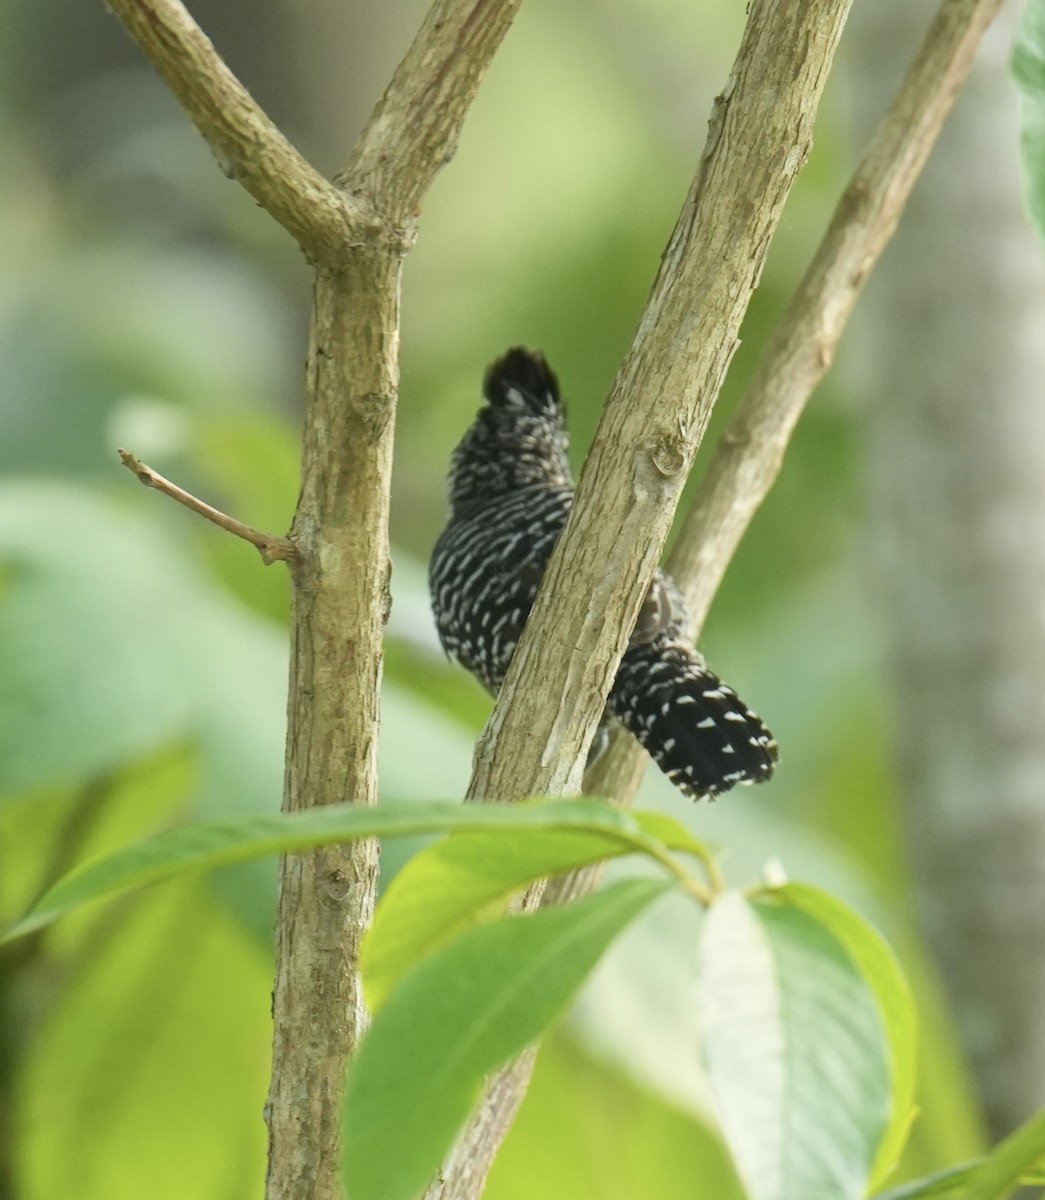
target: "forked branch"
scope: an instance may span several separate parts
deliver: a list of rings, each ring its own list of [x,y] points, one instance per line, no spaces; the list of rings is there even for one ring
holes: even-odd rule
[[[302,457],[302,487],[290,539],[296,549],[284,810],[342,802],[373,804],[377,797],[377,751],[383,626],[389,603],[388,511],[398,373],[400,279],[404,256],[413,239],[419,206],[438,169],[450,158],[478,83],[518,8],[519,0],[437,0],[386,90],[343,173],[329,182],[292,147],[229,70],[179,0],[108,0],[200,130],[222,165],[295,237],[316,269]],[[336,1200],[340,1195],[340,1113],[346,1062],[367,1022],[358,971],[358,948],[371,919],[377,879],[377,850],[370,841],[283,859],[277,932],[273,1074],[267,1109],[270,1138],[268,1200]]]

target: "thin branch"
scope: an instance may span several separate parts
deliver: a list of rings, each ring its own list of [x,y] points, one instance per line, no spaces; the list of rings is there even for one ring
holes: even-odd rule
[[[139,460],[133,453],[121,448],[117,452],[124,466],[134,473],[143,485],[157,490],[219,527],[253,545],[259,552],[267,566],[276,561],[294,561],[297,556],[297,548],[289,539],[263,533],[217,510],[175,484]]]
[[[896,96],[838,204],[826,234],[775,331],[742,404],[719,441],[667,564],[685,591],[694,633],[701,628],[729,563],[749,523],[777,478],[788,442],[808,400],[831,365],[844,328],[866,282],[895,229],[911,191],[970,70],[983,36],[1004,0],[945,0],[937,13]]]
[[[437,173],[455,154],[462,123],[487,68],[519,8],[521,0],[436,0],[366,125],[355,149],[336,180],[354,195],[360,191],[373,198],[384,218],[405,229],[412,226],[423,198]]]
[[[403,250],[411,243],[420,205],[437,172],[454,156],[463,120],[486,70],[522,0],[437,0],[376,107],[346,165],[333,183],[320,175],[287,140],[221,58],[180,0],[107,0],[210,146],[224,172],[237,180],[296,239],[313,261],[337,261],[348,247],[373,238],[389,238]]]
[[[230,70],[180,0],[106,0],[197,127],[226,174],[235,179],[297,240],[310,258],[317,260],[343,254],[346,245],[374,227],[370,216],[314,168],[292,146]]]
[[[745,398],[719,440],[666,564],[687,597],[692,636],[697,637],[727,568],[748,525],[778,476],[789,440],[810,397],[829,368],[848,319],[869,276],[893,234],[907,200],[972,65],[983,36],[1004,0],[943,0],[892,103],[841,198],[828,229],[764,353]],[[608,753],[592,772],[589,789],[627,804],[633,801],[647,764],[647,755],[628,737],[615,737]]]

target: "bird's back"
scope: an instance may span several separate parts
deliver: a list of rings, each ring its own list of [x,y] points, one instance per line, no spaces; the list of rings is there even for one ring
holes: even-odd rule
[[[438,540],[430,563],[429,582],[438,633],[445,651],[474,674],[495,694],[500,688],[553,549],[565,523],[573,495],[571,488],[551,488],[532,485],[498,496],[466,515],[452,519]]]

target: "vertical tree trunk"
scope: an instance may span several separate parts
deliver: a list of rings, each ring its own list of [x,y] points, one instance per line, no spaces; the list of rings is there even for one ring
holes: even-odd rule
[[[309,364],[309,412],[305,426],[301,496],[292,531],[302,559],[295,581],[284,810],[297,812],[321,801],[371,805],[377,802],[377,740],[382,621],[388,607],[388,503],[396,393],[401,258],[359,252],[339,271],[317,272]],[[377,886],[378,848],[373,839],[282,858],[274,995],[274,1067],[267,1108],[270,1137],[268,1197],[325,1200],[341,1195],[340,1164],[341,1115],[345,1061],[365,1030],[367,1016],[358,970],[361,940],[371,921]],[[348,346],[370,346],[371,355],[347,355]],[[343,680],[355,679],[351,702],[346,702]]]
[[[1016,98],[1007,71],[1017,12],[1011,5],[988,37],[978,65],[912,201],[862,319],[874,352],[862,366],[871,433],[872,521],[890,647],[899,766],[922,916],[954,1003],[995,1133],[1006,1132],[1045,1099],[1045,706],[1045,257],[1021,209]],[[927,17],[907,0],[879,0],[859,11],[854,25],[857,75],[872,112],[883,103],[891,83],[880,72],[886,46],[911,39]]]

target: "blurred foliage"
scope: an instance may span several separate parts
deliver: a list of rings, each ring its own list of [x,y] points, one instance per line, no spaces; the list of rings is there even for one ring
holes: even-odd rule
[[[1038,0],[1030,0],[1024,11],[1012,62],[1013,77],[1021,93],[1021,155],[1028,211],[1040,236],[1045,237],[1045,6]]]
[[[590,1056],[565,1034],[551,1037],[542,1047],[530,1090],[489,1179],[487,1200],[526,1200],[534,1195],[630,1200],[634,1197],[654,1197],[658,1200],[688,1200],[694,1193],[693,1180],[699,1179],[706,1194],[720,1200],[743,1200],[743,1192],[720,1139],[707,1123]]]
[[[118,443],[240,518],[282,532],[293,514],[308,292],[307,271],[284,235],[224,176],[103,6],[12,0],[0,20],[0,223],[0,468],[0,920],[13,916],[65,866],[195,813],[270,811],[278,805],[285,698],[286,575],[133,481],[115,460]],[[577,465],[636,321],[698,154],[711,98],[724,81],[743,16],[741,5],[677,0],[529,0],[480,93],[456,159],[431,192],[405,280],[402,381],[393,517],[395,602],[386,663],[381,785],[397,799],[460,796],[488,698],[441,658],[428,613],[422,565],[443,518],[446,459],[477,407],[482,366],[510,343],[541,346],[560,374],[569,404]],[[273,876],[265,867],[242,867],[72,920],[0,959],[0,1176],[25,1200],[177,1195],[220,1200],[257,1196],[263,1170]],[[771,785],[694,810],[658,776],[649,778],[643,803],[671,811],[726,848],[730,879],[752,880],[770,858],[860,907],[902,951],[924,1017],[922,1111],[904,1170],[919,1174],[979,1151],[978,1121],[954,1038],[915,934],[896,806],[872,598],[862,564],[859,423],[841,364],[803,419],[780,481],[747,537],[708,625],[706,651],[779,733],[783,766]],[[489,1190],[496,1199],[549,1191],[560,1197],[685,1195],[693,1164],[719,1160],[717,1197],[734,1194],[703,1108],[696,1064],[685,1057],[692,966],[662,905],[615,946],[577,1009],[568,1034],[553,1041]],[[203,0],[192,7],[258,97],[326,168],[337,164],[374,97],[355,85],[387,74],[414,27],[420,4],[296,6]],[[815,154],[792,199],[710,435],[728,415],[836,197],[849,164],[843,79],[828,95]],[[337,61],[309,56],[338,18],[367,32],[338,41]],[[399,844],[382,858],[388,876],[406,852]]]

